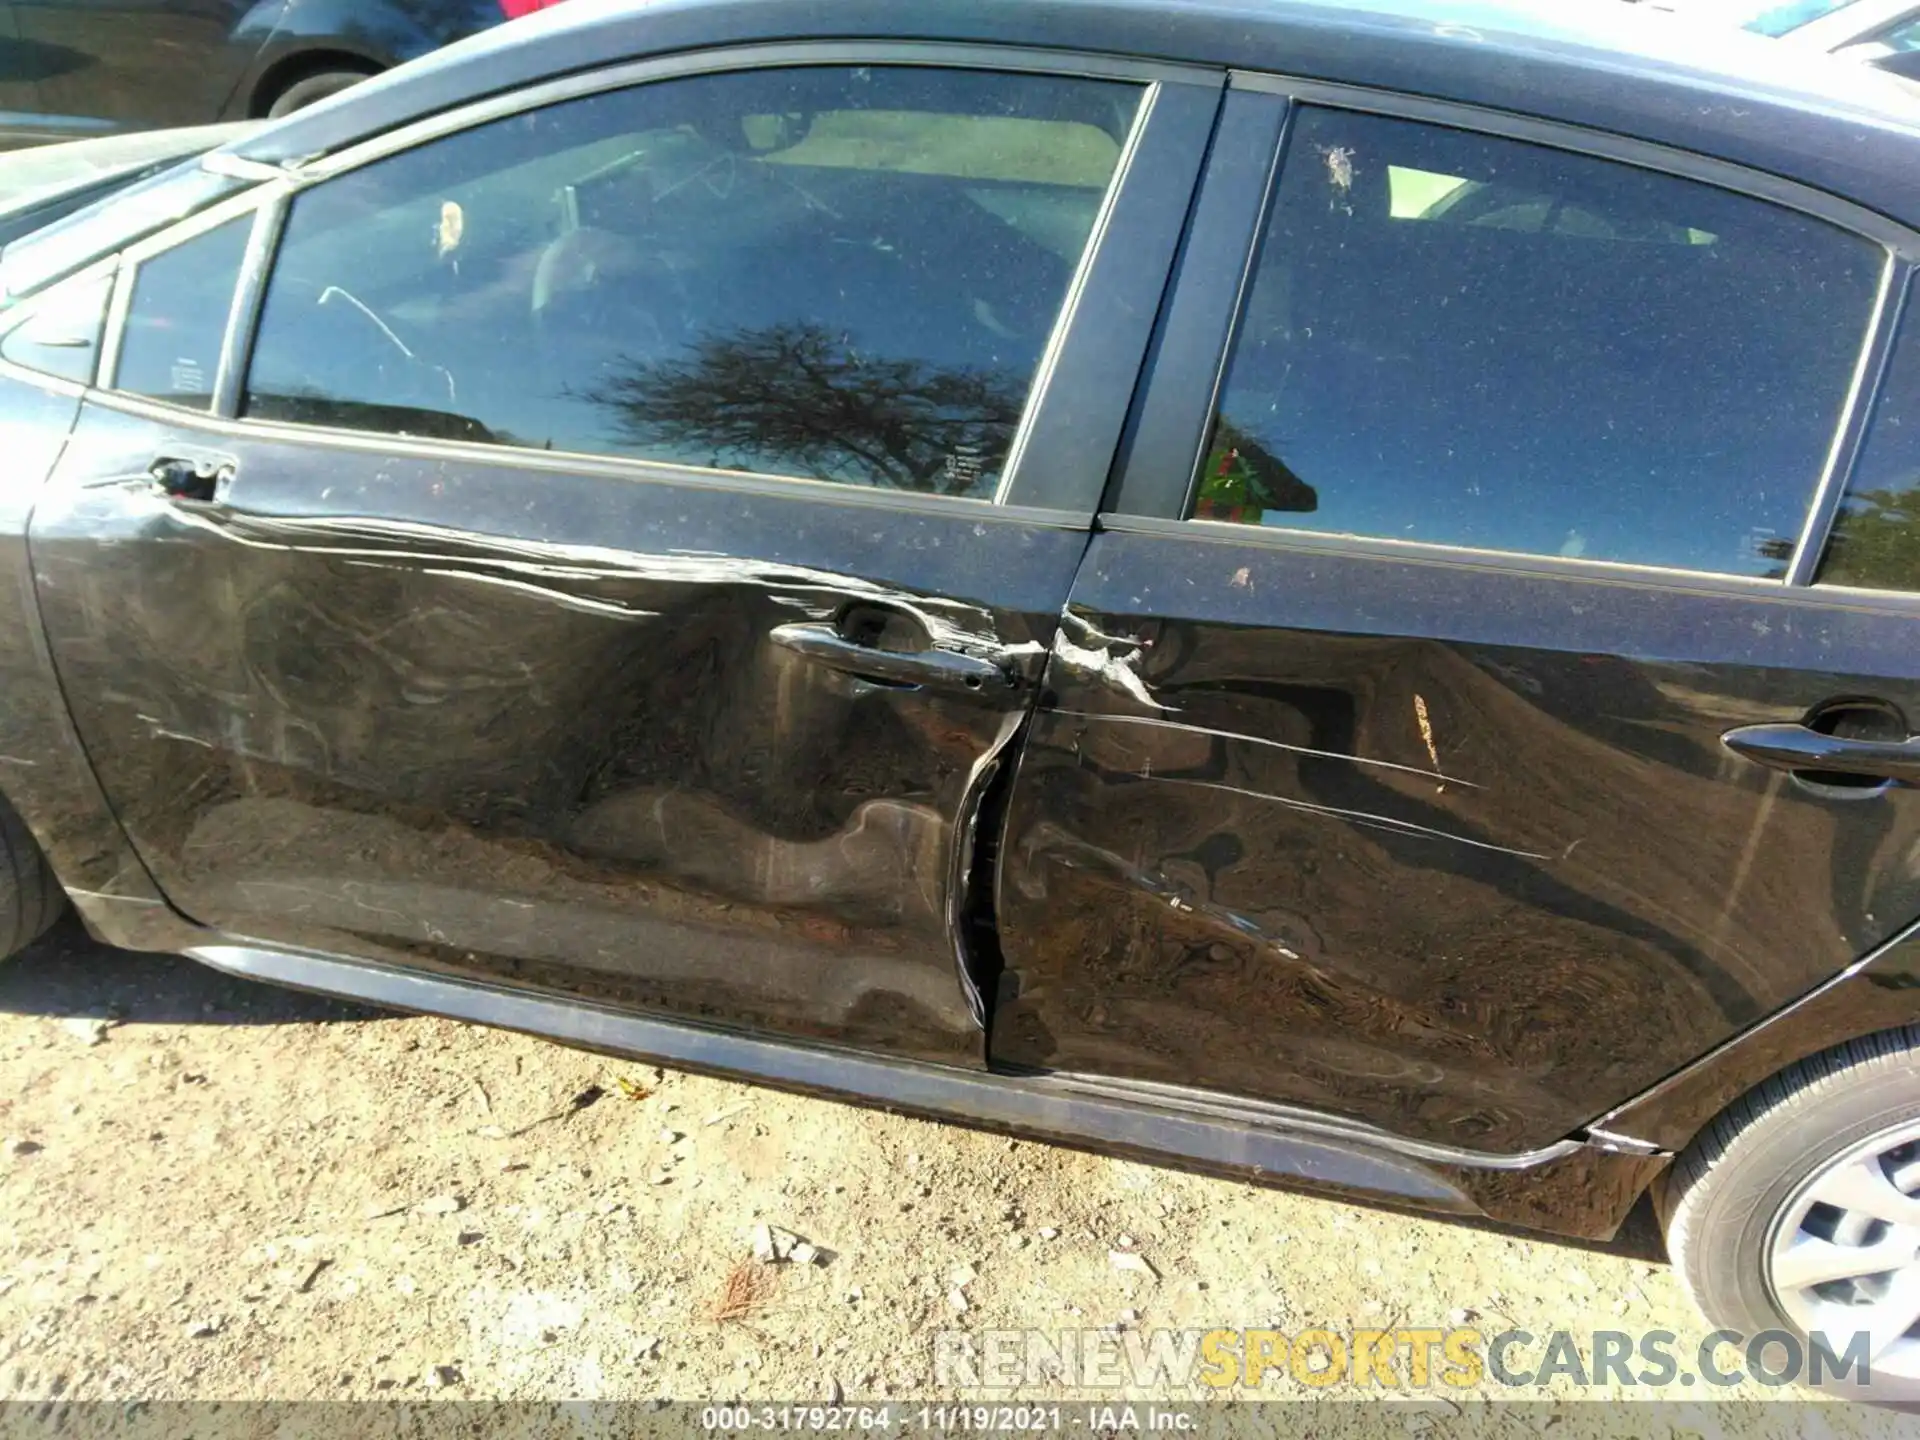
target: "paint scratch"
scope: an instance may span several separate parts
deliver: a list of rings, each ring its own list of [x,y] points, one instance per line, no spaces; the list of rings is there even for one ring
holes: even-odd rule
[[[1186,785],[1240,795],[1309,813],[1351,820],[1360,825],[1408,836],[1439,839],[1524,859],[1546,861],[1553,857],[1540,853],[1526,851],[1478,840],[1386,815],[1316,804],[1221,783],[1165,777],[1158,783]]]
[[[1415,767],[1349,753],[1297,745],[1251,734],[1156,717],[1109,714],[1080,710],[1062,709],[1053,713],[1111,724],[1149,726],[1258,745],[1302,755],[1391,770],[1473,788],[1480,788],[1479,783],[1433,771],[1423,771]]]
[[[1414,709],[1418,727],[1435,772],[1440,772],[1441,766],[1427,704],[1422,695],[1416,693],[1414,697]],[[1437,786],[1437,793],[1444,793],[1446,788],[1445,782],[1441,781]]]

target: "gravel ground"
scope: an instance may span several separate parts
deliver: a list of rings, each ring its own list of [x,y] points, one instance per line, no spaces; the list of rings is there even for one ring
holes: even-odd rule
[[[1441,1326],[1678,1332],[1685,1354],[1705,1330],[1664,1265],[1636,1257],[1644,1230],[1606,1252],[1396,1216],[592,1056],[517,1035],[372,1012],[235,981],[181,960],[99,948],[68,921],[0,977],[0,1398],[113,1400],[929,1398],[936,1331],[990,1329]],[[1874,1434],[1899,1427],[1889,1412],[1749,1403],[1668,1391],[1686,1410],[1582,1405],[1559,1379],[1495,1418],[1558,1434]],[[1484,1391],[1430,1391],[1393,1411],[1391,1434],[1485,1433]],[[1378,1433],[1379,1408],[1318,1406],[1312,1434]],[[1192,1399],[1188,1390],[1096,1392],[1035,1383],[1021,1400]],[[756,1225],[788,1230],[820,1250],[766,1265],[753,1255]],[[1294,1399],[1316,1393],[1278,1376],[1264,1393]]]

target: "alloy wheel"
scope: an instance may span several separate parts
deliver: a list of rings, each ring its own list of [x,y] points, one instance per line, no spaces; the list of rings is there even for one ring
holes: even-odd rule
[[[1821,1332],[1836,1355],[1847,1350],[1860,1330],[1869,1332],[1873,1373],[1920,1380],[1920,1120],[1883,1131],[1825,1163],[1794,1194],[1776,1217],[1766,1255],[1766,1280],[1780,1310],[1804,1333]]]

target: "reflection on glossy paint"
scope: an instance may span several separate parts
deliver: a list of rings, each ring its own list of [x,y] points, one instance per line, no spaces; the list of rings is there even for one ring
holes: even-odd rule
[[[1305,812],[1350,820],[1357,825],[1382,829],[1399,834],[1428,837],[1534,860],[1548,860],[1548,855],[1501,846],[1432,827],[1401,820],[1389,814],[1367,812],[1313,804],[1251,789],[1177,777],[1162,777],[1162,783],[1183,784],[1283,805]]]
[[[991,1050],[1014,1064],[1189,1084],[1342,1114],[1411,1137],[1506,1153],[1552,1142],[1806,991],[1920,910],[1920,804],[1909,790],[1838,800],[1728,759],[1718,737],[1732,724],[1798,718],[1825,696],[1875,695],[1920,714],[1920,691],[1899,675],[1903,619],[1742,592],[1665,594],[1640,586],[1208,540],[1205,567],[1179,536],[1098,533],[1073,598],[1079,636],[1129,637],[1131,688],[1100,663],[1054,664],[1047,681],[1056,708],[1035,717],[1009,819],[1000,935],[1006,966]]]

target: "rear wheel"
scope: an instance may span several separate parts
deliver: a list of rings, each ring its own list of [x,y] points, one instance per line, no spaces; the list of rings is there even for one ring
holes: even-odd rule
[[[65,895],[31,834],[12,807],[0,796],[0,959],[7,959],[29,945],[51,926],[65,908]]]
[[[1719,1117],[1676,1162],[1668,1194],[1667,1244],[1677,1270],[1708,1320],[1751,1337],[1770,1330],[1790,1330],[1805,1347],[1817,1335],[1830,1355],[1864,1354],[1869,1358],[1875,1399],[1920,1399],[1920,1027],[1865,1038],[1804,1062],[1766,1082]],[[1832,1388],[1857,1394],[1857,1368]]]
[[[338,93],[369,77],[369,72],[341,69],[312,74],[295,81],[277,95],[267,109],[267,118],[279,118]]]

